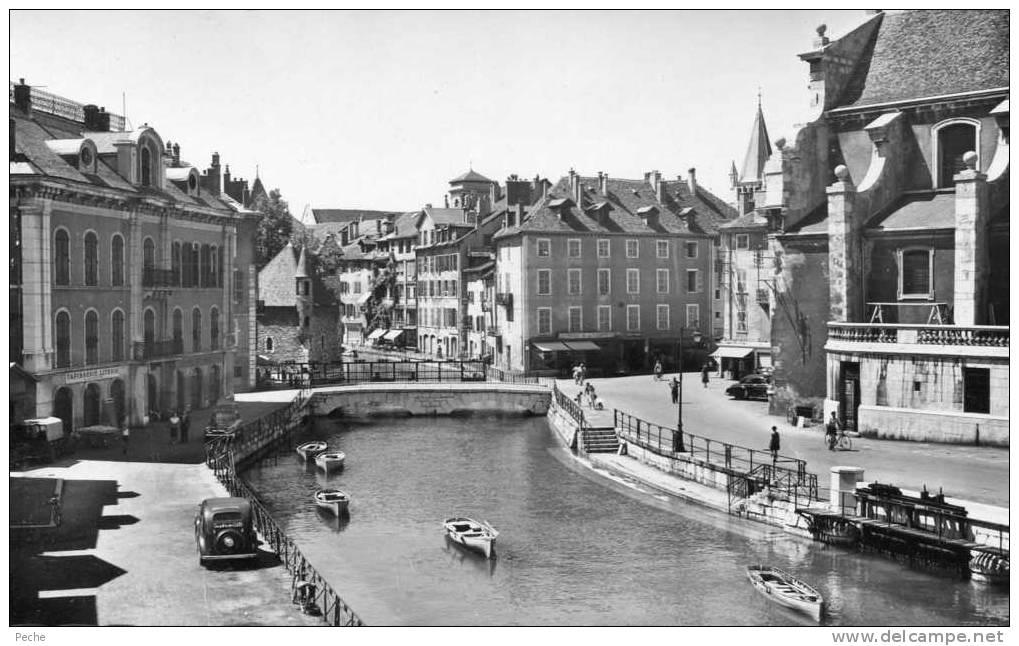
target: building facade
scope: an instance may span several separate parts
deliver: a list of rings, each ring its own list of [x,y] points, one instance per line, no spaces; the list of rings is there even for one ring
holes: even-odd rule
[[[837,413],[845,426],[877,437],[1008,444],[1008,65],[1009,16],[1007,11],[919,10],[893,13],[875,12],[839,39],[829,39],[822,26],[811,50],[799,56],[808,65],[811,118],[788,139],[779,139],[768,162],[762,189],[755,194],[755,213],[768,223],[768,238],[774,260],[772,342],[777,391],[771,409],[780,414],[791,404],[811,403]]]
[[[584,362],[594,374],[615,374],[647,370],[658,360],[674,370],[683,356],[687,368],[705,361],[704,343],[712,334],[714,242],[719,225],[734,216],[733,208],[697,185],[694,170],[685,181],[665,181],[658,171],[647,173],[644,180],[615,180],[600,172],[597,177],[583,177],[574,172],[559,181],[525,217],[509,211],[502,227],[495,235],[495,366],[508,370],[540,374],[566,374],[573,363]]]
[[[10,219],[18,225],[17,282],[17,347],[10,352],[26,394],[18,416],[59,416],[67,430],[98,424],[143,424],[148,413],[209,406],[254,382],[248,349],[253,320],[255,214],[221,200],[218,190],[203,186],[198,170],[180,160],[180,150],[147,125],[125,132],[123,119],[93,105],[83,105],[29,87],[23,81],[11,87],[10,128]]]

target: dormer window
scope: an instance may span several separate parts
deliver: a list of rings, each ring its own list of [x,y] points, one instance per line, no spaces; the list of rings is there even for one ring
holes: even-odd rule
[[[140,153],[141,159],[141,164],[140,181],[143,186],[150,186],[152,183],[152,172],[151,153],[148,146],[143,146]]]
[[[932,132],[934,138],[935,182],[935,188],[953,188],[955,183],[954,175],[967,168],[962,156],[971,150],[979,153],[979,128],[976,121],[957,119],[935,126]]]
[[[90,169],[92,165],[93,160],[93,156],[90,148],[86,147],[82,147],[80,151],[79,157],[80,163],[80,168],[85,169]]]
[[[197,191],[198,185],[198,180],[196,175],[190,174],[187,182],[189,191],[193,192]]]

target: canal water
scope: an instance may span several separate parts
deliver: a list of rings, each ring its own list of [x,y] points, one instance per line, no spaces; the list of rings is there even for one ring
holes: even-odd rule
[[[368,625],[809,625],[811,620],[771,603],[751,586],[744,575],[746,564],[765,563],[787,569],[818,588],[829,602],[828,625],[870,626],[1003,625],[1008,623],[1008,592],[913,569],[881,557],[855,554],[794,538],[775,530],[661,495],[634,483],[594,474],[557,443],[544,418],[441,417],[367,420],[321,418],[301,440],[322,439],[347,454],[345,470],[327,477],[290,454],[254,467],[246,476],[308,558]],[[490,561],[446,542],[440,527],[443,519],[457,514],[487,520],[500,531],[495,558]],[[352,496],[349,518],[338,520],[319,511],[311,499],[315,489],[329,485],[347,490]]]

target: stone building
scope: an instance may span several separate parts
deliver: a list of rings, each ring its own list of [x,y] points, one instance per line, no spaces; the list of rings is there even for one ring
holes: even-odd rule
[[[390,328],[383,333],[381,341],[384,345],[413,348],[417,346],[417,331],[418,319],[417,300],[416,251],[420,222],[423,214],[420,210],[397,215],[393,218],[389,233],[379,238],[377,245],[378,253],[390,255],[395,269],[395,275],[393,287],[386,296],[387,303],[391,309],[391,315],[389,321]]]
[[[12,377],[18,375],[19,417],[53,415],[64,420],[66,430],[101,423],[142,425],[147,412],[207,406],[254,382],[248,347],[254,308],[253,243],[257,216],[222,200],[219,187],[203,186],[198,170],[180,159],[180,150],[147,124],[128,132],[122,117],[32,88],[23,82],[11,86],[10,127],[10,211],[18,247],[12,254]]]
[[[1008,10],[919,10],[893,13],[875,12],[842,37],[831,40],[822,25],[812,48],[799,56],[807,65],[810,118],[787,139],[779,139],[766,166],[762,188],[754,193],[754,213],[766,222],[773,263],[771,338],[777,389],[771,411],[781,414],[789,404],[812,404],[837,413],[846,426],[877,437],[1008,444],[1008,178],[1008,66],[1009,20]]]
[[[657,358],[670,368],[677,366],[681,339],[686,366],[700,366],[707,357],[703,344],[710,343],[712,328],[708,313],[714,311],[713,262],[718,226],[735,216],[734,209],[698,185],[693,168],[686,180],[666,181],[658,171],[647,173],[643,180],[612,179],[602,172],[596,177],[583,177],[571,170],[525,216],[508,209],[501,229],[494,236],[496,263],[495,292],[495,366],[506,370],[545,374],[565,374],[573,363],[583,361],[596,375],[649,370]]]
[[[258,340],[257,344],[259,361],[268,364],[340,361],[341,356],[339,330],[339,308],[333,294],[323,282],[314,259],[304,247],[298,254],[289,242],[258,274],[258,295],[257,308]]]

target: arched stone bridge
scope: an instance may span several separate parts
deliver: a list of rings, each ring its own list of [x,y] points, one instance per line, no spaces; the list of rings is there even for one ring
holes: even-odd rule
[[[316,387],[310,402],[310,412],[317,416],[333,415],[356,416],[424,416],[485,414],[546,415],[550,404],[551,392],[546,386],[495,382],[459,383],[372,383],[344,386]]]

